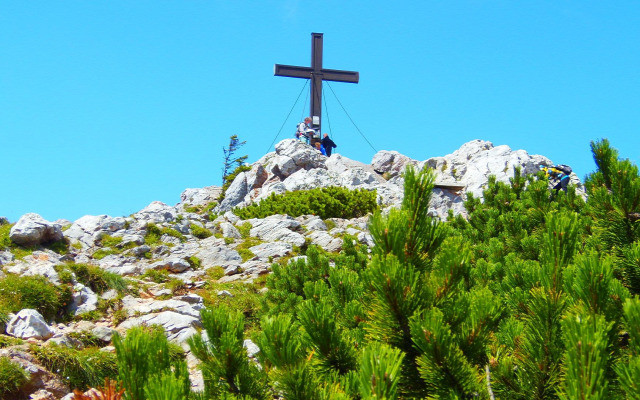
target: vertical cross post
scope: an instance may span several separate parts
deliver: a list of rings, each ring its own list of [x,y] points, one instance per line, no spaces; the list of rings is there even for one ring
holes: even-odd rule
[[[318,128],[320,131],[322,107],[322,94],[323,76],[322,72],[323,44],[323,33],[312,33],[312,42],[311,65],[312,72],[311,77],[310,107],[311,117],[317,117],[318,124]]]
[[[307,79],[311,79],[310,98],[310,111],[312,119],[314,119],[314,128],[321,133],[322,117],[322,87],[323,81],[331,81],[355,83],[359,83],[359,72],[351,71],[323,69],[323,33],[312,33],[311,67],[305,67],[275,64],[274,75]]]

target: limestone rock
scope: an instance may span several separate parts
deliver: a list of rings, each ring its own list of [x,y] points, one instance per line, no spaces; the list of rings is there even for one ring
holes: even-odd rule
[[[236,265],[230,265],[224,269],[224,275],[226,276],[230,276],[238,274],[240,271],[240,266]]]
[[[13,262],[15,258],[13,254],[9,251],[0,251],[0,265],[4,265]]]
[[[31,394],[29,397],[30,400],[56,400],[56,398],[53,393],[50,392],[44,389],[41,389]]]
[[[246,221],[251,223],[252,227],[250,231],[250,235],[266,241],[283,241],[298,246],[304,245],[305,241],[303,236],[299,233],[293,231],[301,229],[301,224],[290,216],[276,215],[261,219],[253,219]]]
[[[282,257],[292,252],[292,246],[290,243],[282,242],[267,242],[269,243],[264,243],[251,247],[249,250],[259,258],[265,260],[270,259],[268,258]]]
[[[23,309],[12,318],[7,325],[6,331],[8,335],[23,339],[36,338],[34,339],[44,340],[53,336],[54,332],[50,326],[48,326],[41,314],[37,311],[32,309]]]
[[[119,325],[118,329],[124,331],[134,326],[145,325],[143,326],[159,325],[163,328],[169,340],[175,343],[184,343],[191,336],[198,333],[197,329],[203,327],[198,317],[178,313],[174,311],[163,311],[158,313],[154,313],[128,319]]]
[[[154,201],[142,210],[138,212],[133,216],[139,223],[141,222],[145,224],[148,223],[154,223],[159,224],[174,221],[177,217],[177,212],[175,208],[168,205],[159,201]]]
[[[48,221],[44,219],[39,215],[35,213],[29,213],[22,216],[14,226],[10,229],[10,239],[15,243],[24,246],[31,246],[45,243],[58,241],[63,239],[63,233],[60,225]]]
[[[247,184],[246,180],[247,176],[246,172],[242,172],[238,174],[225,193],[225,197],[221,203],[216,209],[226,211],[241,203],[248,192],[247,188]]]
[[[83,343],[76,339],[66,334],[58,333],[45,342],[48,344],[54,343],[60,346],[64,346],[64,347],[76,349],[80,349],[84,348]]]
[[[403,173],[407,165],[410,164],[416,165],[416,161],[409,158],[395,151],[380,151],[374,155],[371,164],[374,170],[380,174],[388,173],[390,177],[394,177]]]
[[[327,226],[324,221],[320,218],[316,216],[308,216],[307,218],[303,217],[298,219],[305,228],[310,231],[316,231],[318,230],[323,231],[327,231]]]
[[[122,217],[111,217],[107,215],[102,215],[96,216],[86,215],[73,222],[73,224],[64,232],[64,236],[68,238],[73,243],[79,242],[84,247],[91,247],[105,234],[111,234],[119,230],[124,229],[127,223],[126,219]]]
[[[203,268],[205,269],[216,266],[238,265],[242,263],[242,259],[238,252],[234,249],[229,248],[225,243],[223,239],[218,239],[213,236],[198,242],[199,246],[189,254],[191,252],[186,252],[185,255],[194,255],[200,259]]]
[[[190,264],[186,260],[174,257],[168,259],[157,262],[151,265],[151,268],[156,270],[165,269],[171,272],[176,273],[180,273],[185,271],[190,268]]]
[[[329,252],[337,252],[341,250],[342,246],[342,239],[336,238],[330,234],[325,231],[313,231],[306,236],[311,239],[312,243],[321,247],[325,250]]]
[[[222,190],[222,188],[218,186],[209,186],[202,188],[189,188],[184,190],[180,197],[180,203],[177,205],[184,205],[199,206],[206,205],[217,200]]]
[[[220,229],[223,236],[224,237],[232,238],[237,239],[241,238],[241,235],[237,228],[231,223],[226,221],[221,223],[220,224]]]
[[[61,256],[50,250],[45,250],[43,251],[35,251],[31,254],[26,256],[10,265],[6,267],[7,272],[27,276],[35,276],[39,275],[47,278],[54,283],[60,283],[58,274],[55,269],[55,266],[62,264]]]
[[[79,315],[87,312],[94,311],[97,307],[98,301],[98,297],[91,289],[82,284],[78,283],[74,285],[74,291],[72,297],[72,302],[69,306],[70,312]]]
[[[21,349],[14,347],[8,347],[10,348],[0,349],[0,357],[6,357],[11,361],[20,365],[25,371],[29,373],[29,380],[22,389],[22,393],[26,394],[35,393],[41,390],[47,391],[57,398],[61,398],[71,390],[60,377],[48,371],[29,353]]]
[[[90,332],[99,339],[106,343],[110,342],[112,337],[115,330],[110,328],[111,327],[103,326],[97,326]]]
[[[293,160],[293,161],[298,168],[306,170],[322,167],[327,159],[326,157],[316,150],[305,144],[295,139],[286,139],[275,145],[276,154],[281,157],[288,157]]]
[[[169,310],[179,314],[187,315],[195,318],[199,318],[200,310],[205,306],[201,297],[198,302],[194,299],[190,302],[178,299],[160,300],[135,298],[129,295],[122,299],[123,308],[127,310],[128,315],[132,316],[137,315],[154,313],[166,310]]]

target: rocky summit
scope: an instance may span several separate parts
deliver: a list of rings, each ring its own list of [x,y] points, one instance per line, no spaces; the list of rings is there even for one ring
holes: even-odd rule
[[[288,139],[276,144],[275,151],[265,155],[236,177],[219,203],[221,188],[214,186],[186,189],[175,207],[155,201],[131,216],[87,215],[73,222],[62,220],[50,222],[33,213],[22,216],[10,229],[9,238],[22,252],[18,253],[9,248],[0,252],[0,278],[13,274],[24,276],[41,276],[55,284],[67,284],[71,292],[67,312],[72,316],[59,323],[33,309],[25,309],[10,315],[5,323],[0,318],[0,332],[38,346],[57,345],[78,348],[82,346],[74,332],[87,332],[101,341],[106,352],[115,350],[109,345],[112,334],[139,325],[160,325],[170,340],[188,350],[186,340],[202,328],[200,313],[208,300],[201,290],[211,282],[249,284],[270,273],[273,262],[304,256],[301,250],[312,243],[331,253],[340,252],[345,234],[368,246],[374,246],[367,229],[368,217],[323,220],[314,214],[301,216],[273,215],[265,218],[242,220],[233,213],[234,209],[258,202],[274,194],[335,186],[376,192],[378,205],[383,209],[398,207],[403,197],[403,172],[409,164],[421,170],[425,166],[435,171],[436,183],[429,211],[432,216],[443,219],[450,213],[465,216],[464,202],[469,193],[480,198],[490,176],[507,183],[517,166],[525,173],[536,173],[541,165],[553,165],[548,158],[480,140],[468,142],[451,154],[418,161],[394,151],[379,151],[368,165],[334,153],[329,159],[300,141]],[[6,356],[32,373],[29,389],[38,398],[61,398],[72,389],[64,379],[49,371],[29,354],[25,345],[17,345],[0,348],[0,356]],[[130,289],[125,293],[109,288],[97,288],[79,278],[89,268],[94,268],[126,278]],[[196,359],[188,355],[192,384],[196,389],[202,387],[202,377],[196,366]],[[221,290],[214,294],[220,298],[233,297],[232,292]],[[66,242],[66,251],[59,251],[50,243]],[[572,179],[579,192],[583,193],[581,182],[573,175]],[[244,343],[254,353],[259,351],[253,343]]]

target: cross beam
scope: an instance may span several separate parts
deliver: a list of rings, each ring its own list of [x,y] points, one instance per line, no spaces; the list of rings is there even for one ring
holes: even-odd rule
[[[355,83],[359,83],[359,72],[339,70],[325,69],[322,67],[323,47],[323,33],[312,33],[312,44],[311,67],[305,67],[275,64],[274,75],[277,76],[311,79],[311,85],[310,106],[311,116],[317,118],[317,124],[314,118],[314,127],[321,133],[322,90],[322,80],[331,81]]]

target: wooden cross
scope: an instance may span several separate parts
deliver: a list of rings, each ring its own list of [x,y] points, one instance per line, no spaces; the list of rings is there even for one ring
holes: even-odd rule
[[[339,70],[324,69],[322,66],[323,48],[323,33],[312,33],[312,44],[311,67],[305,67],[275,64],[274,76],[281,76],[298,78],[311,79],[310,109],[314,127],[321,133],[322,88],[322,80],[342,82],[358,83],[359,79],[359,72]]]

